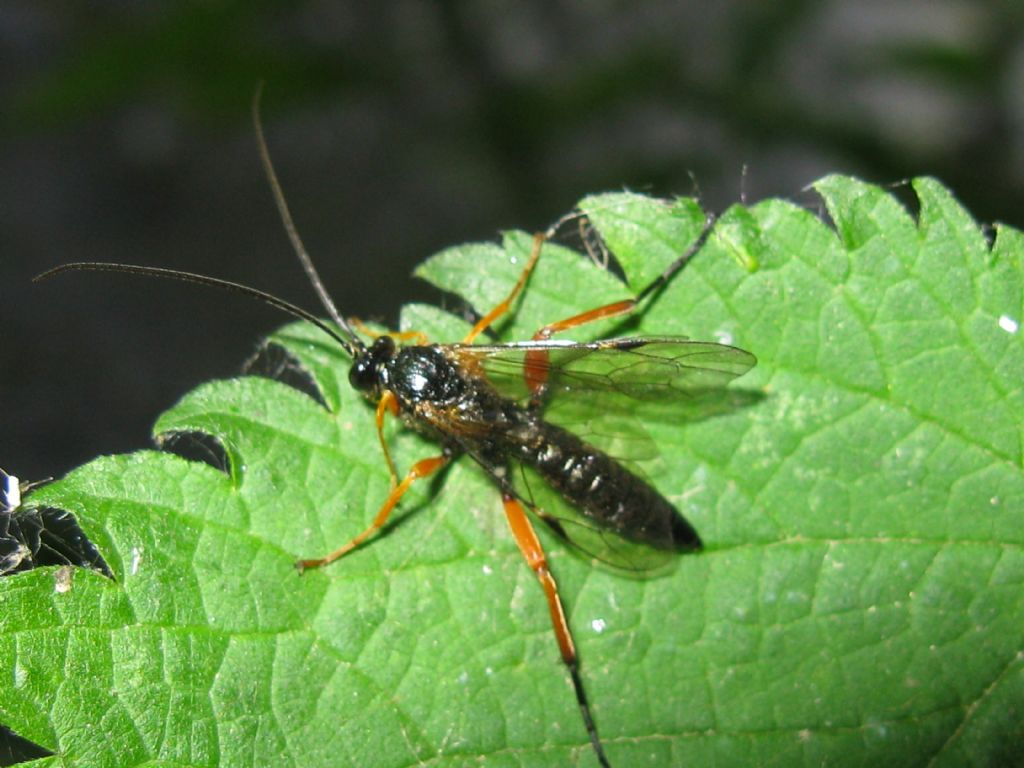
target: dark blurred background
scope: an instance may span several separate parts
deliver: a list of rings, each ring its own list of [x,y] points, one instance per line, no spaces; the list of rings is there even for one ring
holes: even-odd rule
[[[827,172],[849,172],[898,189],[904,178],[929,173],[945,181],[980,221],[1024,225],[1024,7],[1020,3],[944,0],[799,2],[253,2],[55,2],[4,0],[0,19],[0,467],[29,479],[61,474],[96,455],[145,447],[154,417],[202,380],[235,374],[260,337],[286,319],[251,301],[191,287],[110,275],[71,275],[40,286],[28,282],[34,273],[68,260],[127,261],[193,270],[247,282],[313,308],[316,302],[292,256],[261,173],[248,109],[257,81],[265,81],[264,120],[272,152],[297,222],[338,303],[347,313],[393,321],[401,302],[430,295],[407,276],[415,263],[448,244],[494,237],[501,228],[543,228],[584,194],[627,187],[660,195],[699,193],[712,210],[776,195],[814,206],[805,186]]]

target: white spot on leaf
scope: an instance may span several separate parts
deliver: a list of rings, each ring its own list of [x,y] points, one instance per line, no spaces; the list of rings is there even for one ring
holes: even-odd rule
[[[68,592],[72,589],[73,573],[73,568],[70,566],[60,566],[54,573],[54,580],[55,582],[54,591],[59,594],[63,594]]]

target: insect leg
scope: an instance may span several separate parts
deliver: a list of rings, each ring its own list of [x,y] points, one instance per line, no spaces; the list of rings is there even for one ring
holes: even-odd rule
[[[539,257],[544,242],[546,238],[543,233],[537,233],[534,237],[534,241],[530,257],[517,282],[506,298],[478,321],[463,340],[462,344],[470,344],[499,317],[507,311],[514,300],[523,288]]]
[[[556,333],[568,330],[599,320],[626,315],[632,312],[642,301],[662,288],[674,274],[687,264],[692,257],[701,249],[709,237],[714,225],[714,216],[708,213],[702,232],[686,251],[649,284],[632,298],[608,304],[544,326],[536,332],[532,338],[536,341],[546,340]],[[550,368],[547,364],[547,353],[542,350],[531,350],[526,353],[524,364],[526,382],[531,393],[536,397],[545,386]]]
[[[370,328],[358,318],[350,318],[349,322],[353,327],[361,333],[373,339],[386,335],[391,337],[399,341],[411,341],[416,345],[426,345],[428,341],[426,334],[420,331],[391,331],[379,332]]]
[[[403,480],[392,489],[370,525],[361,533],[341,547],[321,558],[299,560],[296,565],[299,570],[324,566],[338,559],[354,549],[384,526],[393,509],[411,485],[417,480],[430,476],[444,467],[452,459],[447,453],[418,461],[411,468]]]
[[[503,503],[506,515],[515,540],[528,564],[540,581],[547,601],[551,620],[563,661],[569,671],[584,724],[600,764],[606,768],[610,767],[591,715],[589,706],[579,672],[579,666],[575,646],[559,594],[557,584],[548,566],[542,547],[521,503],[511,494],[503,491]]]
[[[385,414],[389,412],[394,416],[399,415],[399,408],[397,400],[391,390],[386,390],[378,403],[376,410],[376,426],[378,437],[391,479],[391,488],[394,489],[398,484],[398,475],[383,432]]]

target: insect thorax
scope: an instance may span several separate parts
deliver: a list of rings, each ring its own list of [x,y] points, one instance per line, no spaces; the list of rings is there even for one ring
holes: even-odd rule
[[[459,400],[466,393],[466,384],[463,375],[452,361],[436,346],[411,346],[399,349],[387,367],[388,388],[395,394],[401,405],[410,406],[427,403],[440,407],[450,406]]]

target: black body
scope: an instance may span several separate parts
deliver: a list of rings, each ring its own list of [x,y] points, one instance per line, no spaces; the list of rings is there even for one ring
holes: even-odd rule
[[[350,383],[376,403],[385,391],[393,392],[406,425],[440,442],[449,453],[468,453],[495,477],[504,491],[514,493],[508,478],[507,463],[512,457],[535,469],[567,502],[595,524],[626,539],[661,550],[693,550],[702,544],[695,530],[659,492],[611,457],[568,431],[544,420],[535,406],[525,406],[499,393],[482,374],[459,362],[457,350],[437,345],[397,347],[391,337],[384,335],[356,359],[350,372]]]

